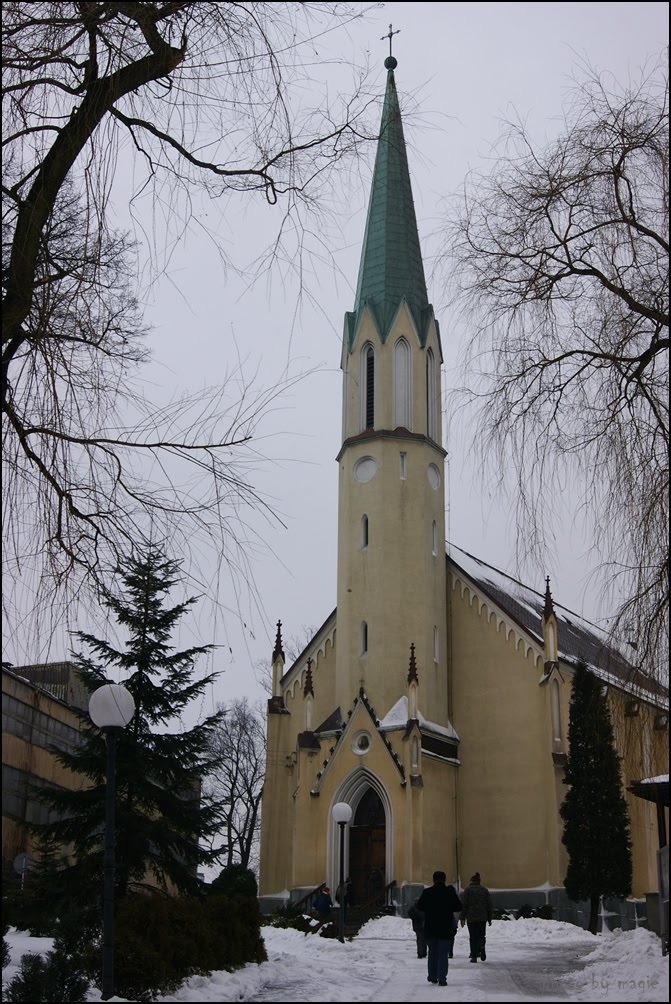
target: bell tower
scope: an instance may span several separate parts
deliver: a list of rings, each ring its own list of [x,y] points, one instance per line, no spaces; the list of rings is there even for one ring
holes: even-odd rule
[[[440,376],[442,357],[439,328],[428,299],[394,72],[397,60],[391,56],[384,60],[388,75],[354,307],[345,317],[341,368],[343,372],[343,442],[338,456],[339,480],[336,697],[342,710],[349,707],[362,686],[381,717],[405,693],[408,650],[413,643],[422,680],[422,698],[434,721],[447,723],[445,520]]]

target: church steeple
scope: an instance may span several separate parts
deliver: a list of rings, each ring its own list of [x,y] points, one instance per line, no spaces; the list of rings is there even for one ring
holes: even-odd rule
[[[380,339],[384,343],[400,306],[405,299],[423,345],[432,311],[428,300],[400,110],[394,75],[395,58],[390,57],[384,62],[388,69],[387,83],[358,279],[354,311],[346,314],[346,338],[351,351],[364,307],[370,310]]]

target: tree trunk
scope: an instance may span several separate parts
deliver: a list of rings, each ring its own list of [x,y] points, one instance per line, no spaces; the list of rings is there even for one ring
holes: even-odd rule
[[[590,900],[590,916],[588,928],[589,932],[596,935],[598,931],[598,922],[600,898],[599,896],[592,896]]]

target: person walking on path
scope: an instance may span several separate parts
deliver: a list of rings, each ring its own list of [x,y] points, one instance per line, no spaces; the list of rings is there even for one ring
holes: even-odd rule
[[[408,915],[411,920],[413,931],[416,937],[417,958],[427,958],[427,948],[424,924],[424,914],[417,907],[417,901],[408,909]]]
[[[452,914],[453,922],[452,933],[450,939],[448,939],[448,958],[453,958],[454,948],[454,942],[458,929],[459,921],[458,919],[460,911],[458,911]],[[448,886],[448,890],[450,888],[454,889],[454,886]],[[456,896],[456,889],[455,894]]]
[[[428,982],[445,986],[447,982],[450,943],[453,943],[454,931],[454,913],[462,908],[462,904],[453,886],[446,886],[446,874],[442,871],[434,871],[433,876],[433,886],[425,889],[416,904],[416,908],[424,913],[424,930],[428,952]]]
[[[481,884],[481,878],[478,871],[471,878],[470,883],[462,895],[461,927],[468,923],[470,946],[470,960],[473,964],[479,960],[486,961],[486,925],[492,923],[492,905],[491,896],[488,889]]]

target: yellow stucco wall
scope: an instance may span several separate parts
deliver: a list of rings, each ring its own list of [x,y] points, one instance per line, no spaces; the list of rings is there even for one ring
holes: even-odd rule
[[[344,445],[339,458],[338,580],[338,623],[340,640],[336,672],[336,703],[347,707],[361,685],[382,714],[398,699],[405,685],[411,642],[415,645],[425,704],[431,707],[433,719],[447,725],[444,537],[444,460],[439,427],[435,442],[427,438],[426,352],[431,348],[435,357],[436,399],[440,401],[439,350],[435,326],[431,325],[425,348],[421,348],[407,308],[403,306],[384,345],[380,343],[366,311],[351,353],[344,353]],[[394,347],[399,338],[405,338],[412,352],[412,427],[409,435],[393,426]],[[361,437],[360,400],[361,349],[370,342],[375,348],[375,426]],[[378,466],[372,479],[362,484],[355,478],[356,465],[368,457]],[[362,547],[362,517],[368,516],[369,544]],[[365,621],[368,637],[367,651],[363,651],[362,626]],[[429,467],[438,480],[429,482]]]
[[[546,689],[538,686],[542,671],[542,655],[537,647],[529,647],[513,625],[499,618],[494,608],[481,601],[464,582],[456,581],[449,594],[452,607],[451,669],[454,720],[459,724],[461,766],[458,773],[458,850],[461,881],[466,885],[471,874],[478,870],[489,888],[534,888],[550,880],[547,846],[552,829],[549,818],[554,812],[554,791],[548,733]]]

